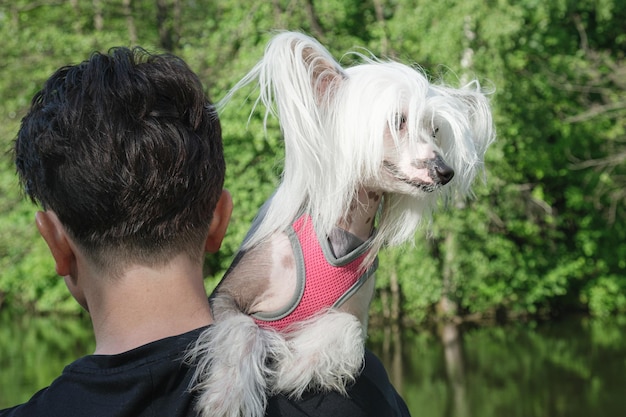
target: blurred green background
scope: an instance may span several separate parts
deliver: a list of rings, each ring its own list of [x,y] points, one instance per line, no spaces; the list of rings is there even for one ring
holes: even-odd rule
[[[377,295],[372,312],[373,319],[398,317],[411,327],[442,316],[469,320],[501,318],[544,317],[582,311],[599,317],[626,311],[625,139],[626,91],[626,2],[615,0],[462,0],[423,1],[411,0],[275,0],[270,2],[183,0],[72,0],[0,1],[0,202],[0,308],[28,312],[77,312],[33,225],[34,206],[20,195],[9,150],[32,95],[58,66],[82,61],[94,50],[105,50],[116,45],[141,45],[152,51],[170,51],[184,58],[201,77],[212,100],[217,100],[259,60],[272,29],[301,30],[318,38],[339,60],[347,50],[365,47],[376,55],[419,64],[434,78],[453,84],[473,76],[495,91],[492,97],[498,140],[487,154],[487,182],[476,186],[476,198],[463,207],[438,213],[431,228],[417,232],[414,245],[382,252]],[[227,184],[235,201],[235,213],[223,251],[206,262],[207,287],[210,291],[228,265],[255,212],[275,188],[280,173],[283,149],[275,119],[271,121],[268,138],[263,137],[261,114],[255,113],[246,125],[251,107],[241,96],[222,115],[228,169]]]
[[[431,226],[417,232],[414,244],[381,252],[376,296],[372,308],[370,346],[380,355],[415,416],[559,416],[618,415],[625,387],[626,237],[626,59],[626,2],[619,0],[275,0],[266,2],[245,0],[0,0],[0,299],[0,408],[23,401],[48,383],[74,358],[93,349],[88,320],[69,296],[34,225],[35,208],[19,191],[9,150],[30,99],[56,67],[85,60],[92,51],[137,44],[155,52],[170,51],[184,58],[202,79],[211,98],[217,100],[259,60],[273,29],[299,30],[317,37],[345,66],[354,63],[343,53],[359,48],[424,68],[432,77],[454,85],[473,77],[494,91],[492,101],[498,138],[487,154],[487,181],[476,185],[476,198],[454,209],[437,213]],[[233,219],[222,252],[206,259],[206,288],[210,292],[226,269],[258,208],[277,186],[284,152],[276,120],[270,120],[268,138],[262,134],[262,114],[254,113],[242,94],[221,114],[228,167],[226,185],[235,200]]]

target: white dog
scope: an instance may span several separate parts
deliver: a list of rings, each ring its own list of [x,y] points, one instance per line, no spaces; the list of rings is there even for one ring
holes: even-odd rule
[[[205,331],[187,357],[198,364],[194,389],[200,391],[199,407],[204,416],[263,417],[267,395],[279,392],[298,397],[307,389],[335,390],[345,393],[345,387],[361,371],[369,305],[373,294],[377,253],[383,244],[398,244],[412,239],[420,222],[429,218],[441,196],[468,195],[476,174],[482,170],[485,151],[493,139],[492,120],[488,102],[476,81],[459,89],[429,83],[423,72],[396,62],[384,62],[359,55],[364,64],[343,69],[322,45],[303,34],[286,32],[272,38],[261,61],[232,91],[257,81],[260,87],[260,102],[279,119],[285,143],[286,159],[281,185],[261,211],[234,264],[211,296],[216,323]]]

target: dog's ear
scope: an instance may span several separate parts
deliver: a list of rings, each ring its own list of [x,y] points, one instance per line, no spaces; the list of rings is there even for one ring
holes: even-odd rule
[[[475,89],[471,89],[461,96],[462,101],[466,104],[473,135],[473,139],[477,152],[482,160],[488,147],[494,141],[494,132],[492,116],[490,105],[487,96],[480,91],[477,85]]]
[[[462,103],[461,109],[462,115],[467,121],[471,132],[471,138],[477,157],[482,160],[487,149],[494,139],[495,134],[494,129],[491,109],[488,96],[489,93],[483,92],[478,81],[475,80],[458,89],[450,88],[445,88],[446,93]]]
[[[329,59],[328,52],[324,49],[318,49],[312,46],[307,46],[302,49],[302,59],[308,70],[313,91],[318,105],[324,104],[327,100],[332,99],[333,93],[341,82],[348,77],[343,70],[333,59]]]
[[[341,175],[334,175],[332,169],[339,165],[333,162],[333,155],[339,153],[331,151],[341,145],[329,131],[337,116],[337,104],[347,83],[347,73],[323,45],[313,38],[297,32],[282,32],[273,37],[267,47],[263,58],[247,76],[235,86],[235,90],[257,79],[260,91],[258,102],[266,107],[265,121],[270,114],[278,116],[285,146],[284,170],[281,185],[274,196],[263,221],[249,242],[251,246],[277,231],[284,229],[286,220],[291,221],[303,208],[310,207],[312,201],[331,200],[325,196],[342,194],[334,191],[338,183],[343,186],[349,181],[336,181]],[[338,213],[316,207],[312,212],[321,213],[333,220],[319,222],[333,225],[343,212]],[[322,193],[326,198],[318,198]]]
[[[488,97],[481,89],[477,80],[459,88],[444,87],[442,91],[444,96],[448,97],[459,104],[452,106],[456,110],[450,113],[451,117],[446,118],[450,137],[448,145],[447,161],[454,167],[456,172],[455,179],[455,188],[463,195],[471,195],[471,188],[476,175],[484,172],[484,158],[489,145],[494,141],[495,133],[492,114]]]

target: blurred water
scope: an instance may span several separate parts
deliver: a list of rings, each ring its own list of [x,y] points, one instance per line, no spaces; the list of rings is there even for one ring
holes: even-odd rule
[[[383,360],[392,380],[405,399],[413,416],[444,417],[626,417],[626,317],[603,320],[592,320],[588,318],[570,318],[566,320],[539,324],[531,323],[484,327],[468,326],[443,326],[430,332],[394,332],[392,327],[372,334],[368,344]]]
[[[368,345],[383,360],[393,382],[405,399],[414,417],[626,417],[626,317],[607,320],[593,320],[586,318],[573,318],[562,321],[539,324],[511,324],[504,326],[449,326],[427,331],[407,331],[394,326],[371,330]],[[11,315],[5,311],[0,313],[0,409],[26,401],[38,390],[48,385],[72,359],[93,351],[92,332],[87,318],[65,317],[37,317],[25,315]]]

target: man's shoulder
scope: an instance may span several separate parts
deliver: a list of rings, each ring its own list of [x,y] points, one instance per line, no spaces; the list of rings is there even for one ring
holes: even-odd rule
[[[348,388],[347,396],[335,392],[319,393],[307,393],[299,400],[294,400],[280,395],[271,398],[268,403],[266,417],[318,417],[331,415],[357,417],[410,417],[407,406],[390,382],[384,367],[378,358],[370,351],[366,349],[365,364],[363,372],[357,379],[355,383]]]
[[[45,395],[48,388],[44,388],[31,397],[31,399],[26,403],[11,407],[6,409],[0,410],[0,417],[30,417],[43,416],[47,415],[46,410],[42,408],[39,400],[41,396]]]
[[[127,372],[119,372],[119,369],[111,369],[111,374],[107,375],[105,369],[99,368],[94,372],[88,367],[81,367],[79,363],[70,364],[64,373],[60,376],[48,387],[35,394],[28,402],[0,412],[0,417],[108,417],[112,416],[141,417],[145,416],[186,417],[192,415],[195,397],[188,389],[192,374],[190,369],[172,361],[164,361],[134,368],[127,367]]]
[[[196,339],[202,328],[182,335],[160,340],[117,355],[88,355],[73,362],[66,367],[61,375],[52,382],[50,386],[38,392],[26,403],[0,411],[0,417],[82,417],[86,416],[95,417],[126,416],[131,417],[152,416],[175,417],[185,417],[193,415],[195,396],[189,389],[194,370],[183,361],[186,347]]]

